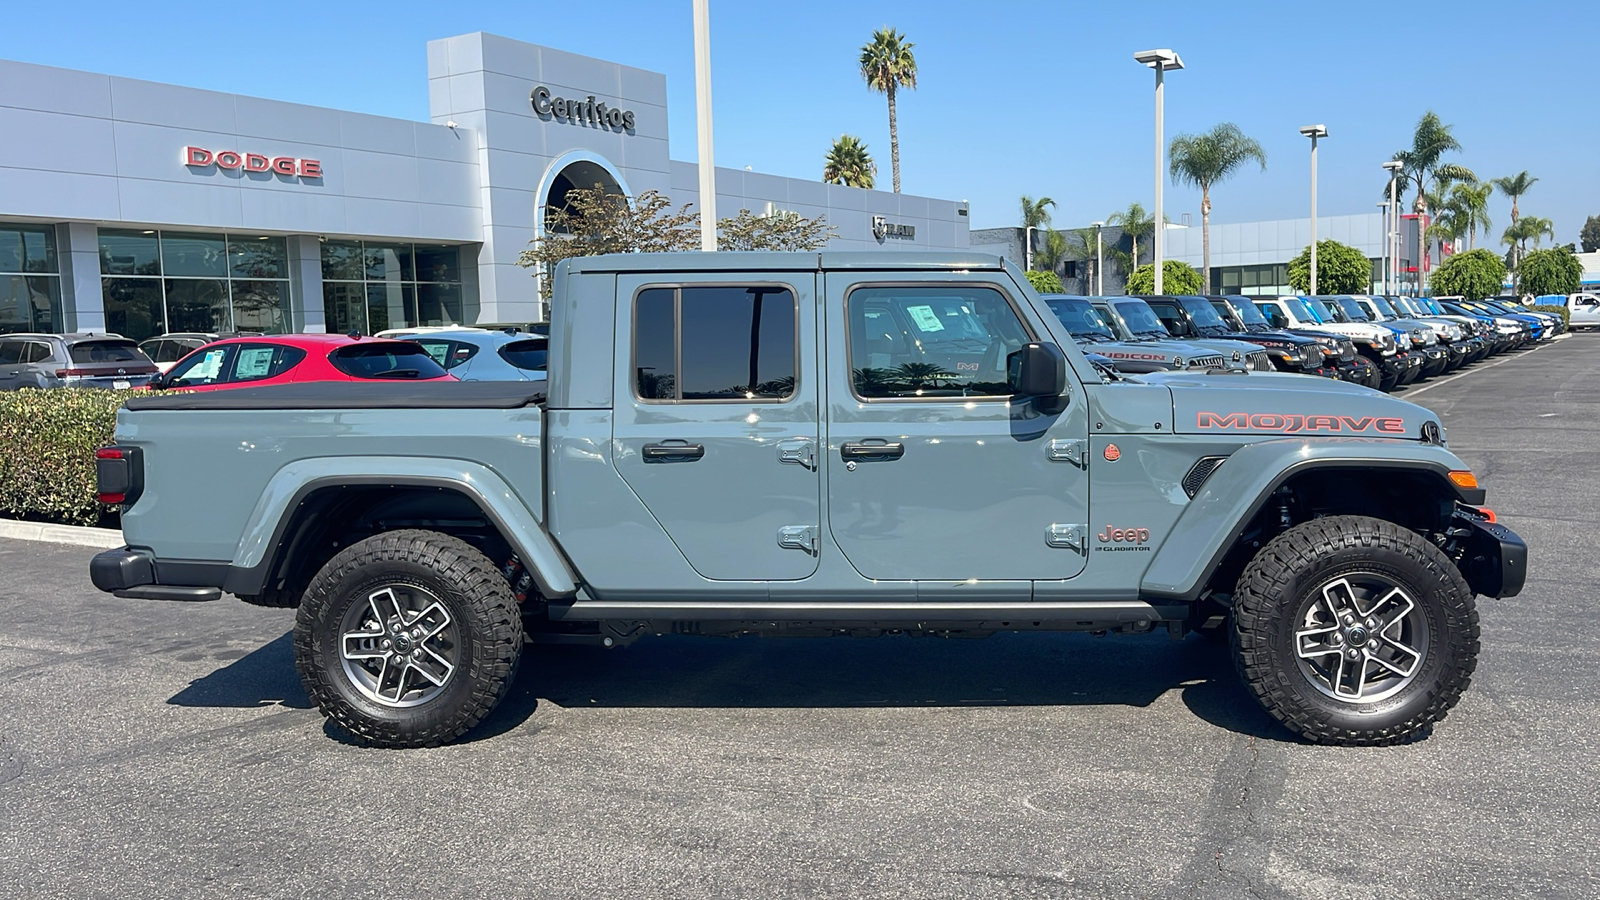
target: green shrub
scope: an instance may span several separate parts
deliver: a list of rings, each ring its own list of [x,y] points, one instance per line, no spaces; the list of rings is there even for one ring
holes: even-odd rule
[[[1570,314],[1569,309],[1565,306],[1558,306],[1541,304],[1530,307],[1532,311],[1540,312],[1558,315],[1562,318],[1564,325],[1570,328]]]
[[[1041,294],[1048,293],[1064,293],[1064,287],[1058,275],[1053,272],[1031,270],[1026,272],[1026,276],[1034,289]]]
[[[1165,295],[1187,296],[1198,295],[1202,290],[1202,279],[1200,273],[1191,266],[1180,261],[1167,259],[1163,261],[1163,291]],[[1152,262],[1137,267],[1129,276],[1125,286],[1125,294],[1154,294],[1154,267]]]
[[[55,389],[0,392],[0,516],[81,525],[97,525],[112,509],[96,501],[95,450],[112,443],[116,412],[129,395],[125,392],[88,389]]]

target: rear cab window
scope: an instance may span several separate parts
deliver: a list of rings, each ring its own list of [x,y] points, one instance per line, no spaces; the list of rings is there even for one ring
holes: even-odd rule
[[[329,358],[334,367],[345,374],[358,379],[409,380],[437,378],[448,374],[421,345],[407,341],[364,341],[336,349]]]
[[[649,402],[726,401],[783,402],[795,396],[798,368],[798,307],[795,293],[785,286],[702,285],[677,288],[645,288],[636,295],[634,310],[634,390],[638,399]],[[526,362],[534,362],[541,351],[531,346],[515,351]],[[510,348],[535,342],[531,339],[505,345]],[[548,349],[545,339],[538,339],[541,347]],[[510,364],[525,368],[509,357]]]

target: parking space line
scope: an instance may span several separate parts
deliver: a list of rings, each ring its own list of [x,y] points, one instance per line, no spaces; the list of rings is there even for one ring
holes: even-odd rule
[[[1467,371],[1457,373],[1441,381],[1427,384],[1398,396],[1402,399],[1409,399],[1414,396],[1430,389],[1448,384],[1459,378],[1489,369],[1516,359],[1521,359],[1554,344],[1543,344],[1513,356],[1508,356],[1487,365],[1479,366]]]

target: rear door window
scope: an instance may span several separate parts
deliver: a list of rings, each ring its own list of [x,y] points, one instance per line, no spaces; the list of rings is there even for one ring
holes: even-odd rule
[[[80,364],[143,363],[147,361],[134,342],[130,340],[95,340],[79,342],[72,345],[70,352],[72,362]]]
[[[239,344],[230,367],[230,376],[227,380],[231,383],[258,381],[279,376],[291,369],[305,357],[305,351],[298,348],[274,344]]]
[[[459,341],[442,339],[412,338],[413,342],[422,347],[434,361],[447,370],[460,366],[476,355],[479,349],[477,345]]]
[[[6,365],[17,364],[21,362],[24,349],[24,343],[20,341],[0,341],[0,365]]]
[[[542,372],[546,370],[548,354],[548,342],[543,337],[510,342],[499,348],[498,353],[507,362],[519,369]]]
[[[438,378],[447,373],[423,347],[415,343],[402,341],[375,341],[349,345],[334,351],[329,360],[339,371],[358,379],[407,380]]]
[[[23,363],[39,363],[49,361],[53,354],[50,344],[39,342],[30,342],[23,354]]]

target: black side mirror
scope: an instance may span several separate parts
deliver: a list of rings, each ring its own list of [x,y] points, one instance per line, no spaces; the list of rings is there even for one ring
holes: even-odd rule
[[[1058,345],[1045,342],[1031,342],[1007,356],[1007,370],[1008,384],[1014,396],[1020,399],[1033,399],[1041,411],[1047,414],[1056,414],[1065,409],[1068,399],[1064,394],[1067,388],[1067,364],[1065,355]]]

